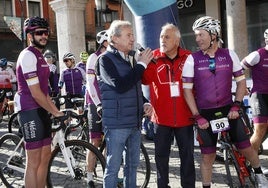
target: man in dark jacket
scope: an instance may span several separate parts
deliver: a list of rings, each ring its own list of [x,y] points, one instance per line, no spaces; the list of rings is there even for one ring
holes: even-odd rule
[[[107,145],[107,160],[104,178],[104,188],[117,188],[117,177],[121,162],[124,149],[125,153],[124,187],[129,188],[136,188],[136,171],[139,163],[140,150],[141,130],[140,132],[143,114],[150,115],[151,111],[151,106],[148,104],[144,106],[141,87],[141,77],[147,65],[153,57],[152,51],[147,48],[137,56],[137,63],[134,57],[129,55],[133,48],[134,42],[134,38],[131,24],[127,21],[116,20],[112,23],[108,32],[108,41],[109,45],[106,52],[103,53],[98,60],[98,64],[97,73],[99,81],[103,113],[102,114],[105,138]]]

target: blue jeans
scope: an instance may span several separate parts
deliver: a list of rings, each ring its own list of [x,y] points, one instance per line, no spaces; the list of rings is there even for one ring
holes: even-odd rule
[[[104,175],[104,179],[103,188],[117,188],[118,174],[122,161],[122,154],[124,158],[124,188],[136,188],[136,174],[137,168],[139,164],[140,151],[141,133],[138,127],[133,128],[115,129],[109,129],[105,128],[104,131],[107,149],[107,155],[106,166]]]

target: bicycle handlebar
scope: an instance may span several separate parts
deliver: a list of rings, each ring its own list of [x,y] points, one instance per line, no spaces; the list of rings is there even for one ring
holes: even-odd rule
[[[61,129],[65,130],[67,126],[76,127],[82,124],[83,121],[82,120],[84,116],[82,115],[84,114],[80,115],[70,110],[67,110],[62,112],[65,114],[63,116],[55,117],[52,118],[52,132],[55,132]],[[78,119],[77,120],[77,122],[73,125],[67,125],[67,121],[68,121],[72,118]]]

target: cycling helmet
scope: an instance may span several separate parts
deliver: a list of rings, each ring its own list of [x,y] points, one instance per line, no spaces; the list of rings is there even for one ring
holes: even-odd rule
[[[7,59],[5,58],[1,58],[0,61],[0,67],[2,68],[7,66]]]
[[[96,37],[97,43],[102,44],[103,42],[108,40],[108,37],[107,30],[102,30],[104,31],[99,31],[101,32],[97,33]]]
[[[24,23],[24,31],[27,33],[33,31],[38,28],[44,28],[48,29],[49,27],[49,25],[47,21],[46,20],[46,19],[38,17],[39,16],[34,16],[36,17],[27,18]]]
[[[264,38],[267,39],[268,39],[268,29],[266,29],[264,33]]]
[[[215,35],[218,36],[220,35],[221,28],[220,23],[220,21],[209,16],[204,16],[200,18],[195,21],[192,27],[193,32],[194,31],[199,29],[203,29],[209,32],[210,33]]]
[[[75,58],[74,54],[73,54],[69,52],[67,53],[65,53],[63,57],[63,60],[67,59],[71,59],[75,60]]]
[[[89,56],[87,52],[86,51],[82,51],[80,54],[80,58],[83,62],[87,61],[87,60]]]
[[[56,57],[54,53],[50,50],[46,50],[43,55],[45,58],[48,57],[53,57],[51,58],[56,59]]]

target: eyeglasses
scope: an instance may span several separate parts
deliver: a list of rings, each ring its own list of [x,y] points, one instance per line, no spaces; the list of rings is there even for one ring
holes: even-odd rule
[[[64,59],[63,61],[66,63],[67,62],[71,60],[72,59]]]
[[[211,71],[214,75],[215,74],[216,66],[216,61],[214,57],[213,58],[209,58],[209,67],[210,73]]]
[[[41,30],[32,32],[33,33],[36,35],[41,36],[44,34],[46,36],[47,36],[49,35],[49,31],[47,30]]]

